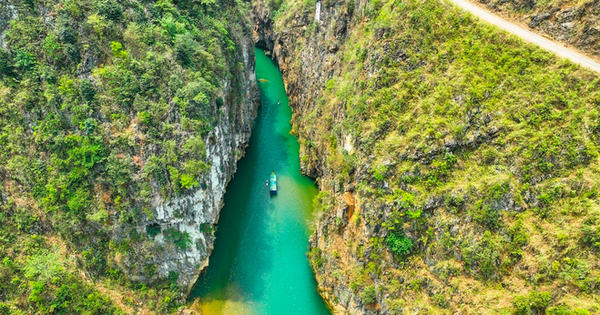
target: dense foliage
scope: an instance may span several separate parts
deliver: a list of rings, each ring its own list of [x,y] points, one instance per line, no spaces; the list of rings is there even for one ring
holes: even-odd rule
[[[1,18],[13,19],[0,24],[5,46],[0,51],[0,213],[0,258],[4,263],[0,268],[0,306],[17,312],[66,314],[70,313],[107,314],[116,312],[104,295],[93,288],[91,281],[101,281],[118,292],[138,291],[123,309],[135,308],[135,299],[150,300],[136,305],[163,312],[176,306],[178,291],[175,276],[159,281],[152,287],[130,283],[123,275],[120,264],[124,256],[133,254],[132,247],[149,246],[161,227],[147,226],[147,234],[131,228],[135,223],[153,218],[152,203],[183,194],[186,189],[202,185],[201,176],[209,167],[205,154],[206,136],[221,118],[220,109],[225,101],[238,105],[241,94],[225,92],[224,81],[233,82],[233,91],[240,90],[239,74],[243,66],[238,60],[237,36],[246,36],[247,5],[238,1],[117,0],[14,0],[0,3]],[[190,246],[189,235],[169,230],[168,237],[180,249]],[[145,277],[155,279],[155,267],[147,265]],[[114,232],[119,230],[122,236],[113,239]]]
[[[411,239],[406,236],[406,235],[394,232],[393,232],[388,235],[386,239],[391,252],[399,257],[402,257],[410,253],[413,244]]]

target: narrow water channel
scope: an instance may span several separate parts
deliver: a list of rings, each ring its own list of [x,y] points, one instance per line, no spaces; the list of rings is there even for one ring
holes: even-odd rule
[[[308,223],[312,215],[312,200],[318,191],[312,181],[300,173],[299,158],[299,145],[296,138],[290,134],[291,113],[281,75],[275,64],[260,49],[256,49],[256,74],[261,95],[261,105],[245,157],[239,161],[237,172],[229,184],[224,198],[225,205],[221,212],[217,230],[215,248],[210,258],[210,265],[198,282],[191,297],[200,297],[203,315],[220,314],[278,314],[309,314],[314,315],[331,314],[317,291],[317,286],[306,256],[309,233]],[[277,173],[278,195],[271,198],[266,182],[272,170]]]

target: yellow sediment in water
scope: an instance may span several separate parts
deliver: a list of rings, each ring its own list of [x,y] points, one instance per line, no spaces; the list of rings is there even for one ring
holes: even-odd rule
[[[224,300],[211,300],[213,301],[208,301],[202,304],[200,308],[203,315],[211,315],[232,314],[253,314],[252,309],[249,305],[245,303],[240,301]]]
[[[224,200],[224,206],[220,214],[214,250],[211,255],[209,267],[201,276],[191,298],[199,298],[198,305],[204,315],[305,315],[332,315],[317,291],[317,284],[307,258],[310,230],[307,223],[313,219],[312,200],[317,194],[317,189],[311,179],[303,176],[300,170],[298,141],[291,133],[290,121],[292,114],[281,75],[276,66],[262,51],[256,50],[256,75],[261,94],[261,104],[245,157],[239,161],[235,176],[228,185]],[[272,197],[265,183],[274,170],[277,174],[278,194]]]

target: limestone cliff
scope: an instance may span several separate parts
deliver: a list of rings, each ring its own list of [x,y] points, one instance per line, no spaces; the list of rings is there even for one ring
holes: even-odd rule
[[[244,69],[243,76],[239,78],[242,91],[234,90],[231,81],[222,81],[224,89],[220,92],[222,96],[241,94],[241,103],[237,104],[226,99],[233,99],[225,96],[225,101],[220,109],[211,114],[217,116],[222,113],[218,124],[207,136],[206,149],[210,170],[197,180],[202,185],[188,191],[183,196],[165,200],[159,197],[155,199],[154,214],[137,226],[138,233],[146,233],[147,227],[160,228],[161,232],[156,235],[152,247],[135,250],[135,255],[129,255],[125,265],[138,267],[129,271],[135,280],[148,281],[143,275],[144,266],[157,266],[159,276],[167,277],[171,271],[179,273],[179,283],[185,286],[189,293],[202,270],[208,265],[208,260],[213,248],[215,239],[214,234],[227,184],[236,171],[237,161],[243,156],[250,137],[259,102],[254,69],[254,46],[248,38],[243,38],[239,59],[243,63]],[[182,249],[165,239],[164,232],[172,229],[189,235],[192,246]],[[115,239],[123,238],[123,234],[115,233]]]
[[[6,0],[4,0],[0,2],[0,47],[3,48],[5,47],[4,38],[5,37],[4,32],[8,26],[8,22],[16,18],[16,11],[13,5]]]

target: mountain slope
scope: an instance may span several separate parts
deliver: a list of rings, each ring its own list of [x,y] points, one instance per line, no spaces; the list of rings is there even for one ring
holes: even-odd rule
[[[294,129],[301,141],[301,159],[305,173],[317,178],[321,192],[314,205],[321,211],[311,245],[311,259],[323,295],[337,313],[368,314],[430,313],[435,314],[593,314],[599,310],[598,229],[598,111],[600,99],[597,76],[488,25],[446,3],[435,1],[345,1],[331,2],[287,1],[253,5],[259,43],[272,51],[283,72],[294,113]]]
[[[217,220],[225,187],[243,153],[256,112],[258,95],[254,80],[253,47],[250,38],[249,6],[243,2],[223,1],[55,0],[51,1],[1,0],[0,5],[0,162],[0,260],[0,305],[2,312],[107,314],[117,312],[115,305],[128,313],[145,310],[164,314],[176,309],[206,263],[214,242],[213,227]]]

